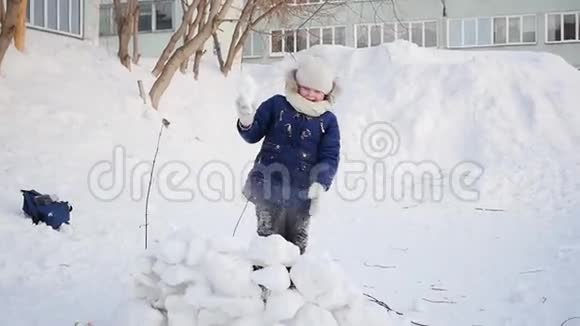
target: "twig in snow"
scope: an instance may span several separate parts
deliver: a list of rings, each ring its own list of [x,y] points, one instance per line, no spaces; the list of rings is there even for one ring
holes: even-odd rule
[[[395,310],[391,308],[384,302],[367,293],[364,293],[364,297],[365,296],[372,302],[384,308],[389,312],[393,312],[399,316],[403,316],[404,314]],[[411,324],[419,326],[428,326],[430,325],[419,323],[411,320]]]
[[[164,128],[168,128],[170,123],[167,119],[163,118],[161,126],[159,133],[155,152],[152,163],[149,181],[147,191],[145,206],[145,225],[144,223],[145,231],[145,250],[148,246],[148,209],[150,194],[153,178],[154,169],[156,161],[157,156],[159,151],[160,141],[162,134]]]
[[[373,268],[390,269],[398,267],[393,265],[388,265],[372,264],[373,265],[366,263],[368,262],[364,262],[364,266]]]
[[[576,317],[571,317],[566,320],[563,322],[562,323],[560,326],[563,326],[568,322],[575,319],[580,319],[580,316],[574,316]]]
[[[409,322],[414,325],[421,326],[428,326],[427,324],[423,324],[413,321]]]
[[[531,270],[518,273],[521,274],[528,274],[537,273],[544,272],[544,270],[542,269],[537,269],[535,270]]]
[[[454,301],[440,300],[441,301],[426,299],[428,298],[422,298],[422,300],[423,300],[430,303],[441,304],[455,304],[458,303]]]
[[[431,290],[436,291],[449,291],[446,289],[442,288],[432,287]]]
[[[490,212],[502,212],[506,211],[504,209],[492,208],[488,208],[476,207],[475,210]]]
[[[397,315],[402,316],[403,314],[403,313],[396,311],[391,308],[384,302],[380,300],[369,294],[365,293],[364,292],[364,296],[366,296],[370,301],[379,305],[380,306],[384,307],[387,311],[396,313]]]

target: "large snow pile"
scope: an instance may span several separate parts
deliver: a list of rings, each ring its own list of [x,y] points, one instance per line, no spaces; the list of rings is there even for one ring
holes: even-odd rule
[[[283,92],[284,74],[304,54],[321,56],[337,73],[341,92],[334,109],[343,133],[343,173],[362,171],[356,164],[361,161],[381,161],[387,164],[387,184],[398,183],[390,177],[414,164],[434,173],[433,187],[442,189],[444,201],[473,201],[506,208],[531,205],[550,209],[577,201],[577,182],[580,172],[577,162],[580,156],[577,150],[580,143],[580,113],[578,109],[578,90],[580,86],[580,73],[561,58],[551,54],[534,52],[454,51],[421,48],[411,43],[402,41],[366,49],[331,46],[319,46],[288,58],[274,66],[250,66],[246,69],[257,77],[263,99],[275,92]],[[469,189],[477,189],[479,196],[474,200],[453,192],[453,174],[463,173],[461,167],[466,167],[472,178],[480,177]],[[378,175],[367,164],[365,180],[373,187],[372,178]],[[387,189],[387,199],[393,200],[392,189]],[[374,193],[368,190],[363,196],[370,199]]]
[[[266,237],[255,237],[249,246],[233,238],[205,239],[188,231],[180,231],[161,243],[144,258],[136,277],[136,297],[142,302],[128,305],[111,321],[111,325],[138,326],[159,326],[165,321],[169,326],[265,326],[278,325],[301,326],[352,326],[367,325],[385,326],[393,324],[384,309],[369,302],[347,277],[337,264],[326,258],[307,254],[301,256],[297,247],[277,235]]]

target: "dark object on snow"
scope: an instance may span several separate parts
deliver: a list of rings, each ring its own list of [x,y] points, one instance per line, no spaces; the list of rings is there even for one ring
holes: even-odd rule
[[[32,218],[34,224],[38,224],[39,222],[43,222],[50,226],[54,229],[58,229],[63,223],[69,224],[70,216],[72,209],[68,202],[57,201],[52,200],[49,195],[45,195],[33,190],[21,190],[23,197],[23,205],[22,209],[26,215]]]

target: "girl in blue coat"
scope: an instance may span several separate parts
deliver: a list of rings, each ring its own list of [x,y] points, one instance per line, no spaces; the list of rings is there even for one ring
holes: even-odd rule
[[[279,234],[299,247],[301,254],[305,252],[310,217],[315,214],[321,194],[329,189],[339,164],[340,140],[339,126],[335,115],[330,111],[337,89],[332,72],[321,60],[314,57],[308,57],[299,64],[298,68],[289,72],[286,79],[285,95],[276,95],[263,102],[255,111],[242,93],[236,102],[238,117],[237,128],[243,139],[252,144],[262,141],[260,150],[256,157],[253,167],[248,176],[243,192],[246,198],[255,204],[257,219],[257,233],[261,236]]]

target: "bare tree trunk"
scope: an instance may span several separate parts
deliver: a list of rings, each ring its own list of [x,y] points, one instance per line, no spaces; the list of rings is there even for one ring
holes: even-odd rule
[[[194,0],[192,4],[189,5],[180,25],[176,32],[172,35],[168,44],[164,49],[155,66],[152,72],[154,76],[158,77],[162,70],[165,63],[166,63],[180,38],[184,36],[193,16],[194,11],[195,11],[200,0]],[[185,38],[184,41],[185,44]]]
[[[0,0],[0,26],[3,25],[5,17],[5,13],[6,13],[4,4],[4,0]]]
[[[17,21],[18,15],[18,11],[22,0],[7,0],[7,3],[5,17],[0,33],[0,67],[1,67],[5,54],[11,42],[15,32]]]
[[[131,39],[132,34],[133,20],[133,16],[136,5],[136,0],[128,0],[127,5],[124,11],[119,0],[114,0],[115,19],[116,19],[119,42],[118,56],[121,62],[127,69],[131,70],[131,58],[129,54],[129,43]]]
[[[226,0],[221,6],[221,0],[212,0],[209,14],[208,23],[204,25],[203,29],[198,31],[197,35],[186,44],[177,49],[174,54],[170,57],[161,74],[157,79],[151,89],[149,94],[152,100],[152,106],[157,109],[158,109],[160,98],[169,85],[175,73],[179,68],[181,62],[192,55],[196,51],[202,49],[205,42],[210,38],[212,33],[219,27],[219,23],[230,8],[233,0]]]
[[[140,9],[138,5],[137,5],[135,9],[134,15],[133,34],[132,32],[133,42],[133,64],[137,65],[139,62],[141,55],[139,49],[138,29],[139,23],[140,13]]]
[[[242,34],[237,43],[233,43],[230,45],[230,49],[228,51],[228,56],[227,56],[225,64],[221,67],[221,72],[222,72],[224,76],[228,76],[229,72],[230,72],[234,62],[236,56],[243,48],[246,39],[249,34],[249,25],[248,28]]]
[[[259,0],[250,0],[246,2],[234,29],[225,63],[222,66],[220,62],[220,69],[223,75],[227,76],[231,70],[237,56],[243,49],[244,44],[246,40],[250,35],[251,28],[257,25],[261,21],[283,8],[286,3],[286,0],[277,0],[276,2],[268,3],[268,9],[262,8],[260,9],[264,11],[254,20],[254,15],[258,10],[260,6],[264,4],[264,2]]]
[[[198,80],[199,74],[199,70],[200,64],[202,57],[206,52],[206,50],[201,51],[199,50],[195,52],[194,63],[193,69],[194,79],[197,80]]]
[[[220,71],[222,71],[223,73],[224,63],[221,47],[217,33],[218,32],[214,32],[212,35],[213,40],[214,44],[214,48],[217,58],[220,69]]]
[[[200,0],[199,4],[198,2],[197,14],[193,22],[190,23],[188,27],[188,32],[184,40],[184,44],[191,40],[195,35],[196,31],[201,30],[201,22],[205,20],[208,2],[209,0]],[[180,71],[182,74],[186,74],[188,68],[190,57],[188,57],[181,63],[180,67]]]
[[[25,44],[26,22],[26,16],[27,0],[22,0],[18,9],[17,20],[15,32],[14,37],[14,44],[15,48],[21,52],[25,52]]]

